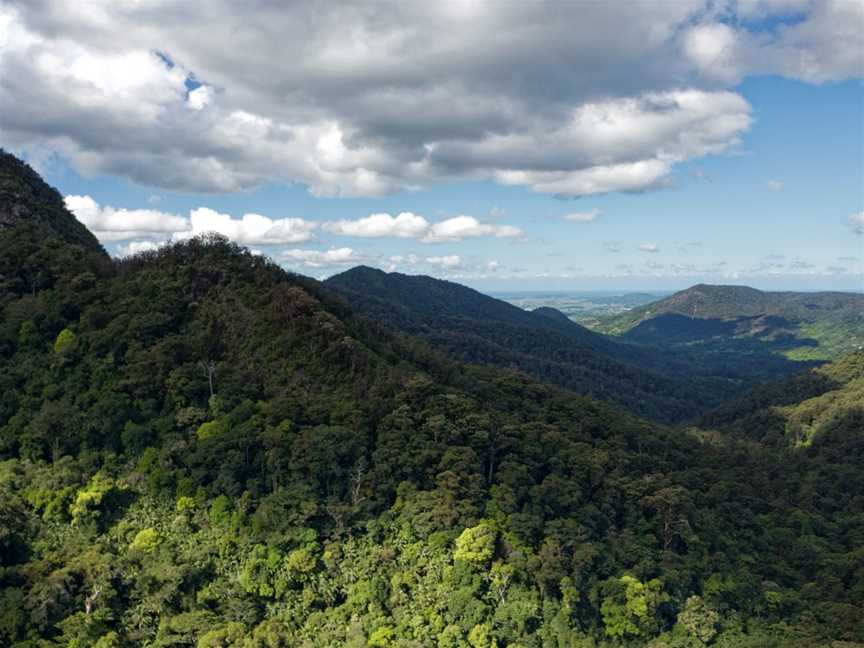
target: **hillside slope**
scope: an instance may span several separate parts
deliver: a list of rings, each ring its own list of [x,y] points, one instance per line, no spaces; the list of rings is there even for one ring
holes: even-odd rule
[[[836,292],[765,292],[743,286],[719,286],[700,284],[660,300],[604,321],[597,328],[601,331],[635,341],[664,345],[688,344],[717,345],[717,350],[732,353],[775,352],[797,360],[821,360],[837,358],[864,347],[864,294]]]

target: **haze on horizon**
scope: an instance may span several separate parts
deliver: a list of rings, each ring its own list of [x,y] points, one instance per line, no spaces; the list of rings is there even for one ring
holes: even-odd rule
[[[323,278],[359,264],[456,280],[483,290],[675,290],[696,283],[744,284],[772,290],[864,289],[864,38],[864,4],[853,0],[753,0],[608,3],[491,3],[297,5],[291,12],[264,3],[247,12],[235,3],[213,2],[206,13],[180,1],[60,3],[0,1],[0,147],[24,157],[66,196],[67,205],[113,255],[125,255],[214,229],[300,273]]]

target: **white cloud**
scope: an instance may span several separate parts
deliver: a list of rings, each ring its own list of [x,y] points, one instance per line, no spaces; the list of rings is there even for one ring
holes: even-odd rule
[[[490,236],[501,238],[509,238],[521,236],[523,231],[514,226],[483,223],[473,216],[461,215],[431,224],[423,217],[409,212],[404,212],[395,217],[385,213],[374,214],[357,220],[342,220],[326,222],[321,228],[330,233],[344,236],[367,237],[392,237],[420,239],[423,243],[457,242],[469,237]]]
[[[248,213],[237,219],[206,207],[191,210],[189,218],[152,209],[125,209],[99,205],[91,196],[70,195],[65,198],[67,208],[102,241],[126,241],[132,239],[183,239],[207,232],[217,232],[240,244],[249,245],[274,245],[304,242],[312,239],[317,223],[298,218],[272,219],[259,214]]]
[[[864,235],[864,211],[853,214],[849,218],[849,223],[852,228],[854,233],[860,235]]]
[[[307,267],[314,268],[321,268],[351,265],[362,262],[363,258],[356,253],[351,247],[343,247],[341,248],[335,248],[324,251],[299,249],[291,249],[280,252],[278,256],[282,259],[289,262],[297,262]]]
[[[701,0],[613,3],[474,3],[470,7],[433,3],[404,3],[396,5],[311,3],[286,10],[276,2],[242,13],[228,0],[210,2],[205,21],[196,7],[180,0],[137,3],[32,1],[0,4],[0,129],[7,149],[58,152],[83,174],[114,174],[157,188],[215,192],[239,191],[273,181],[305,183],[316,196],[368,196],[427,187],[438,182],[490,179],[547,193],[587,195],[618,191],[645,191],[666,185],[675,164],[728,150],[751,125],[750,107],[740,95],[725,90],[750,74],[779,74],[815,83],[862,75],[862,3],[846,0],[805,3],[794,0],[766,0],[721,4]],[[497,38],[478,49],[475,35],[492,30]],[[796,13],[795,21],[771,19]],[[759,18],[759,30],[745,22]]]
[[[126,240],[132,238],[165,238],[177,232],[190,232],[192,227],[189,220],[181,216],[150,209],[136,209],[130,210],[99,205],[91,196],[70,195],[65,198],[66,207],[101,241]]]
[[[733,85],[749,74],[776,74],[812,83],[820,83],[864,76],[864,41],[860,38],[864,25],[864,3],[853,0],[823,0],[816,2],[782,1],[739,2],[738,15],[744,18],[764,18],[801,14],[801,20],[789,21],[778,20],[772,30],[757,29],[750,31],[744,26],[733,27],[724,22],[709,22],[697,24],[683,32],[682,49],[686,57],[706,79]]]
[[[602,212],[598,209],[593,209],[586,212],[574,212],[564,215],[565,220],[573,222],[586,223],[595,221]]]
[[[652,243],[643,243],[638,246],[638,250],[643,252],[654,253],[658,253],[660,250],[656,244]]]
[[[394,217],[386,213],[373,214],[357,220],[342,220],[325,223],[322,227],[327,232],[339,235],[361,237],[383,237],[418,238],[425,235],[429,227],[428,221],[421,216],[408,212],[403,212]]]
[[[783,189],[784,185],[783,181],[775,180],[768,180],[765,184],[768,189],[774,191],[779,191]]]
[[[738,53],[738,34],[734,29],[723,23],[696,25],[686,32],[683,39],[683,49],[685,54],[695,65],[701,74],[717,80],[729,83],[733,83],[737,81],[741,73],[736,57]]]
[[[522,236],[523,232],[519,228],[508,225],[499,225],[483,223],[471,216],[461,215],[433,224],[421,241],[427,243],[456,242],[468,237],[491,236],[502,238],[510,238]]]
[[[457,255],[446,255],[448,256],[427,257],[425,261],[433,265],[435,265],[450,269],[458,267],[461,263],[461,258]]]
[[[149,240],[140,240],[138,241],[130,241],[129,243],[120,245],[117,248],[117,256],[121,257],[125,257],[144,252],[158,250],[162,244]]]
[[[202,85],[189,92],[187,101],[190,108],[199,111],[205,108],[213,100],[213,90],[209,86]]]
[[[263,215],[251,213],[244,214],[241,219],[233,219],[230,215],[219,213],[209,208],[201,207],[190,211],[191,231],[184,236],[192,236],[207,232],[217,232],[241,244],[266,245],[274,245],[304,242],[313,238],[312,231],[317,227],[316,223],[299,218],[271,219]]]

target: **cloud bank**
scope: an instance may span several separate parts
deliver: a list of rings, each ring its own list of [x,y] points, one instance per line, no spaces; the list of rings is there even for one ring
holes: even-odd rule
[[[862,74],[864,4],[847,0],[639,1],[620,3],[300,3],[287,10],[278,3],[257,3],[254,10],[227,0],[209,3],[207,11],[181,0],[0,3],[0,139],[4,146],[36,156],[58,153],[82,174],[111,174],[161,189],[229,193],[273,182],[301,183],[320,196],[372,196],[460,180],[487,180],[565,196],[646,191],[668,185],[676,164],[733,148],[752,123],[751,107],[732,87],[749,74],[779,74],[817,84]],[[495,35],[478,47],[478,33]]]

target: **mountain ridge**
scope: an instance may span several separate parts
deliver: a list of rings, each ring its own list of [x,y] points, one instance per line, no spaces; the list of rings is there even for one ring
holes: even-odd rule
[[[410,335],[419,335],[434,347],[463,361],[506,367],[514,366],[543,381],[621,405],[640,415],[667,421],[695,416],[706,403],[702,399],[715,393],[730,394],[737,387],[729,377],[703,372],[685,379],[681,377],[696,366],[651,347],[619,341],[596,333],[559,314],[530,312],[462,285],[430,277],[387,272],[367,267],[357,267],[328,278],[324,284],[337,292],[361,315],[383,322],[394,329]]]
[[[606,319],[597,327],[598,331],[628,339],[647,343],[681,345],[696,343],[719,344],[718,351],[734,352],[736,345],[743,351],[761,348],[798,360],[831,360],[864,346],[864,294],[838,291],[761,291],[750,287],[699,284],[665,298]]]

